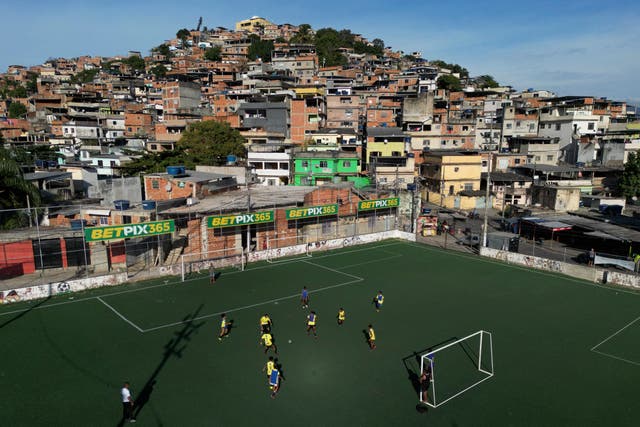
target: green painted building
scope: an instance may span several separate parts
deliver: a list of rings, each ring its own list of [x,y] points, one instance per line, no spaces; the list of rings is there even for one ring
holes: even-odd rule
[[[306,151],[295,153],[294,157],[293,180],[293,185],[309,185],[313,186],[325,183],[331,183],[348,181],[354,182],[356,187],[361,187],[369,184],[368,178],[359,177],[360,161],[358,154],[356,153],[337,151]]]

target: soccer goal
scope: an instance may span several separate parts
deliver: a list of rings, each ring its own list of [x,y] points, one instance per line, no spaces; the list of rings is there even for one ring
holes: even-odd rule
[[[311,246],[309,239],[305,236],[296,237],[268,238],[267,241],[266,259],[268,263],[273,263],[285,261],[297,257],[312,257]]]
[[[181,256],[181,277],[182,281],[192,278],[196,278],[200,275],[207,274],[214,270],[229,268],[244,271],[245,267],[245,253],[242,247],[236,248],[228,248],[220,249],[204,252],[185,254]]]
[[[492,333],[481,330],[480,331],[441,346],[421,355],[420,362],[421,389],[419,393],[419,400],[430,407],[435,408],[466,392],[494,375],[493,350]]]

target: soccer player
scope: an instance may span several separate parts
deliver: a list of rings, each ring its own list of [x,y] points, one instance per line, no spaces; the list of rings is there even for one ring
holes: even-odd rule
[[[379,312],[384,302],[384,297],[381,290],[380,290],[376,296],[374,297],[373,301],[375,305],[377,313],[378,312]]]
[[[420,377],[420,385],[422,397],[422,402],[427,403],[428,401],[428,389],[430,385],[431,379],[431,366],[429,365],[424,368],[424,369]]]
[[[301,294],[301,300],[302,308],[308,308],[309,306],[309,294],[307,289],[304,285]]]
[[[280,375],[278,370],[274,368],[269,379],[269,384],[272,391],[271,396],[272,399],[275,399],[276,395],[279,390],[279,387],[281,379]]]
[[[342,308],[340,308],[337,317],[337,321],[338,325],[342,325],[344,322],[346,318],[345,310]]]
[[[310,331],[313,331],[314,337],[318,338],[317,337],[317,333],[316,328],[317,316],[315,312],[316,311],[311,311],[309,315],[307,317],[307,334],[308,336]]]
[[[260,324],[262,332],[263,333],[270,333],[271,331],[272,325],[272,321],[267,313],[265,313],[260,319]]]
[[[210,267],[209,270],[210,284],[214,284],[216,280],[216,273],[214,268],[212,267]]]
[[[266,363],[265,367],[262,368],[263,372],[266,371],[267,378],[270,378],[271,376],[272,371],[275,369],[275,362],[273,356],[270,356],[267,363]]]
[[[226,313],[221,314],[220,332],[218,340],[222,342],[222,338],[228,336],[231,327],[231,323],[226,320]]]
[[[371,324],[369,324],[368,327],[368,341],[370,348],[370,350],[374,350],[376,347],[375,341],[376,339],[375,332]]]
[[[266,347],[264,351],[265,355],[272,347],[276,355],[277,354],[278,354],[277,348],[274,342],[274,340],[271,334],[269,333],[263,333],[261,337],[262,344]]]

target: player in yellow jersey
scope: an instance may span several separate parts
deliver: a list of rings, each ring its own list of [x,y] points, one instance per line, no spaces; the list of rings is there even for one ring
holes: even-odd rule
[[[266,364],[264,368],[263,366],[263,372],[266,371],[267,378],[269,378],[270,377],[272,372],[275,367],[275,362],[273,356],[270,356],[267,363]]]
[[[309,332],[312,331],[315,338],[317,338],[317,333],[316,329],[317,317],[315,311],[311,311],[309,315],[307,317],[307,335],[309,335]]]
[[[337,321],[338,325],[342,325],[344,322],[346,318],[345,310],[342,308],[340,308],[337,317]]]
[[[265,348],[264,352],[267,353],[269,349],[273,348],[275,354],[278,354],[277,348],[274,342],[274,340],[271,334],[269,333],[263,333],[261,337],[261,341]]]
[[[376,339],[375,332],[371,324],[369,324],[368,327],[368,341],[370,348],[370,350],[374,350],[376,347],[375,341]]]
[[[272,321],[267,313],[265,313],[260,319],[260,325],[262,333],[270,333],[271,331],[272,325]]]
[[[222,338],[226,337],[229,334],[231,326],[231,322],[226,320],[226,313],[221,314],[220,333],[218,338],[220,342],[221,340],[222,342]]]

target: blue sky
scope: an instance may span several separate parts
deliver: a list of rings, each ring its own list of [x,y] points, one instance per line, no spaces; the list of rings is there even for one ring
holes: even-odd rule
[[[35,65],[51,57],[71,57],[85,54],[108,56],[136,50],[148,53],[149,49],[174,36],[179,28],[196,28],[198,17],[203,16],[203,26],[233,28],[235,21],[258,15],[277,23],[309,24],[315,29],[326,27],[347,28],[370,39],[380,38],[395,49],[407,52],[421,51],[425,59],[441,59],[463,65],[474,75],[491,74],[500,82],[521,89],[531,88],[552,90],[561,95],[593,95],[640,103],[640,1],[540,0],[535,2],[459,0],[455,2],[423,0],[387,1],[346,1],[326,0],[319,2],[292,0],[276,2],[251,0],[237,1],[165,1],[113,0],[98,2],[71,0],[61,2],[22,0],[4,6],[0,30],[0,69],[4,71],[9,64]]]

